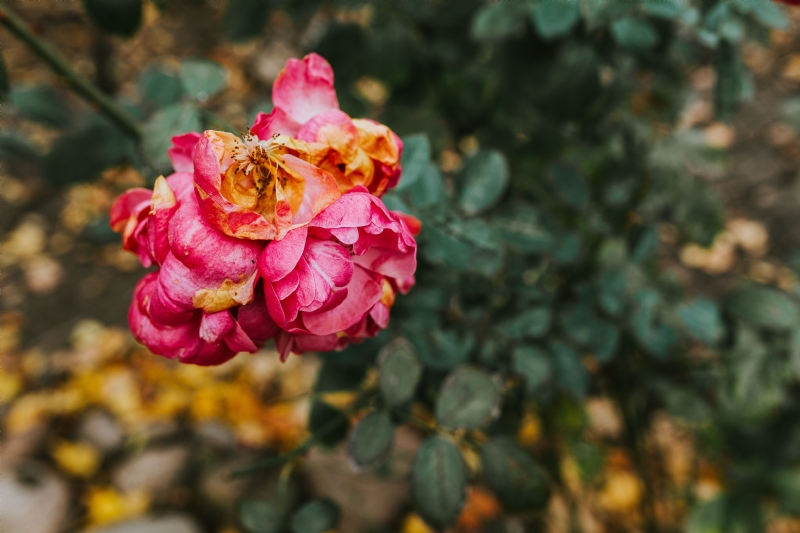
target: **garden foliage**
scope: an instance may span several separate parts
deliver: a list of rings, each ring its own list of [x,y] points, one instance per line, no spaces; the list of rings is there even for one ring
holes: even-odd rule
[[[332,22],[305,44],[332,63],[340,105],[350,116],[370,116],[388,125],[403,138],[402,180],[384,199],[388,207],[420,218],[417,284],[409,294],[396,300],[389,327],[374,339],[323,355],[316,392],[353,391],[357,399],[347,410],[316,400],[308,422],[316,446],[345,443],[354,467],[378,469],[391,450],[396,427],[410,423],[428,434],[413,459],[410,488],[415,509],[432,527],[445,529],[460,515],[470,483],[489,487],[505,508],[533,526],[541,521],[551,495],[564,490],[561,462],[565,454],[576,459],[585,483],[596,481],[605,448],[585,438],[584,400],[597,394],[613,398],[625,424],[619,445],[628,448],[646,485],[645,508],[653,482],[642,439],[657,412],[665,410],[691,427],[704,460],[720,468],[723,489],[713,500],[696,502],[691,494],[678,495],[688,506],[686,530],[691,532],[760,531],[768,515],[800,512],[800,304],[795,295],[762,285],[742,284],[718,301],[702,295],[687,297],[678,279],[658,267],[662,224],[677,227],[680,242],[708,246],[726,222],[720,201],[698,172],[717,158],[692,131],[675,129],[692,66],[713,62],[715,115],[727,121],[755,89],[739,54],[744,39],[766,40],[769,30],[787,27],[784,8],[769,1],[642,1],[464,2],[407,0],[373,3],[369,23]],[[96,111],[72,118],[53,88],[12,86],[8,97],[18,114],[65,131],[44,155],[15,132],[0,138],[1,154],[39,162],[44,177],[56,186],[96,178],[106,167],[128,162],[152,178],[170,170],[166,152],[173,134],[206,129],[233,130],[203,105],[226,85],[226,70],[212,61],[186,58],[177,71],[158,64],[140,74],[140,101],[123,103],[141,125],[141,138],[133,139]],[[227,39],[241,43],[261,34],[271,13],[281,9],[300,31],[319,10],[361,8],[360,2],[231,0],[220,23]],[[325,531],[335,526],[340,513],[333,501],[321,498],[289,511],[255,499],[241,506],[243,524],[254,533]],[[88,13],[100,28],[119,35],[135,33],[142,2],[85,0]],[[542,438],[533,446],[523,447],[513,438],[531,411],[540,419]],[[353,87],[366,78],[379,81],[386,94],[377,105]],[[458,147],[464,160],[441,167],[435,162]],[[656,516],[645,510],[648,529],[657,530]]]

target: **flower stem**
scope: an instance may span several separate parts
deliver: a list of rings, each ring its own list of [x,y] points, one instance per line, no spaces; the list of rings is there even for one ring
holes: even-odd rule
[[[138,124],[129,114],[118,106],[112,99],[75,71],[58,51],[31,31],[27,23],[7,7],[3,5],[0,9],[0,23],[24,43],[56,72],[62,76],[75,92],[87,101],[95,105],[110,119],[135,140],[139,141],[141,136]]]

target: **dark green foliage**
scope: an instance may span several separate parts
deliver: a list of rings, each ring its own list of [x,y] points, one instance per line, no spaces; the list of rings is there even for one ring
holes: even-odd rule
[[[412,497],[417,510],[426,521],[438,529],[444,529],[456,520],[465,502],[467,486],[467,469],[460,452],[448,439],[436,436],[426,440],[418,449],[412,465],[411,484]]]
[[[379,385],[384,399],[389,406],[398,406],[410,401],[413,397],[423,369],[412,345],[406,339],[396,339],[384,347],[381,351],[378,363],[379,373]]]
[[[36,87],[16,88],[11,93],[11,102],[20,115],[26,118],[54,128],[65,128],[72,122],[72,114],[66,102],[58,91],[50,87],[44,86],[34,86]]]
[[[185,95],[189,98],[202,102],[212,97],[221,91],[227,82],[227,71],[219,64],[213,61],[198,59],[187,59],[181,62],[180,73],[180,77]]]
[[[302,507],[292,516],[290,523],[292,533],[323,533],[334,529],[339,522],[341,514],[339,507],[334,501],[328,498],[313,500]]]
[[[145,153],[158,168],[169,168],[170,163],[167,154],[167,150],[171,145],[171,140],[173,136],[201,129],[201,119],[199,111],[196,107],[190,104],[176,103],[162,108],[149,118],[143,129],[145,137],[144,144]]]
[[[239,511],[241,521],[246,530],[252,533],[278,533],[281,529],[282,518],[278,509],[268,502],[257,500],[245,500],[240,504]]]
[[[54,185],[63,186],[77,182],[97,179],[104,170],[112,166],[132,161],[134,157],[134,145],[125,134],[103,118],[93,114],[82,126],[57,138],[50,151],[42,160],[42,172],[45,179]]]
[[[332,446],[340,442],[346,438],[349,428],[349,421],[347,415],[342,410],[322,401],[314,401],[309,412],[308,426],[309,430],[316,439],[322,444],[326,446]]]
[[[501,502],[508,510],[515,511],[528,510],[543,506],[546,501],[548,492],[543,472],[530,455],[507,437],[497,437],[490,440],[483,445],[481,452],[481,459],[483,470],[483,478],[491,490],[497,495]]]
[[[439,393],[435,410],[437,421],[441,426],[451,429],[471,429],[483,426],[496,415],[499,407],[500,397],[498,388],[491,376],[480,370],[469,367],[460,367],[453,371],[442,384]]]
[[[385,412],[373,412],[364,417],[353,429],[350,433],[348,448],[348,452],[353,464],[360,468],[370,468],[378,465],[384,461],[391,450],[394,440],[394,428],[390,418]]]
[[[140,91],[145,98],[156,106],[161,107],[176,103],[180,100],[182,93],[182,86],[180,80],[174,74],[163,68],[157,67],[152,67],[140,74],[139,81]]]
[[[135,33],[141,23],[144,0],[83,0],[84,6],[89,16],[98,27],[106,32],[125,37],[130,37]]]
[[[264,28],[270,11],[270,0],[231,0],[228,4],[222,22],[223,32],[226,38],[232,42],[245,42],[258,36]]]
[[[3,57],[0,53],[0,100],[5,100],[8,96],[11,90],[10,81]]]

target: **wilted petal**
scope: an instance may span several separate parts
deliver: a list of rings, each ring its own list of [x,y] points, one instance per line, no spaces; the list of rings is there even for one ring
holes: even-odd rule
[[[159,176],[156,180],[151,201],[151,209],[148,221],[148,238],[150,253],[158,264],[162,264],[169,250],[169,223],[178,208],[177,200],[165,178]]]
[[[245,304],[252,300],[258,267],[257,262],[264,245],[254,241],[231,238],[218,231],[202,215],[196,202],[193,197],[188,197],[171,219],[169,232],[172,255],[188,269],[189,280],[183,282],[197,287],[193,299],[195,307],[211,312],[223,310],[238,304]]]

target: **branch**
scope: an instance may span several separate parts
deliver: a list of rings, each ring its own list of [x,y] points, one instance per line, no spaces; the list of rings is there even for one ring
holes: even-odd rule
[[[6,6],[0,8],[0,23],[24,43],[56,72],[61,75],[74,91],[87,101],[95,105],[110,119],[135,140],[139,141],[141,136],[138,124],[129,114],[118,106],[112,99],[75,71],[61,54],[49,44],[36,35],[29,29],[28,24]]]

